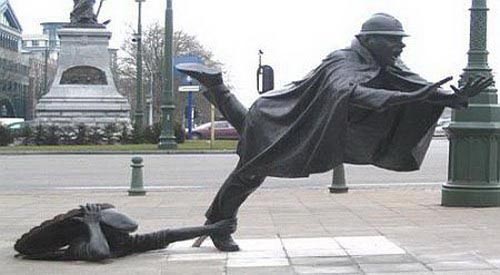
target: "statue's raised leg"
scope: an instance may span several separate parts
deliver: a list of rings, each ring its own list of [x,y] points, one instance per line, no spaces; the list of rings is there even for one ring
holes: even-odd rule
[[[213,104],[239,133],[242,131],[246,114],[247,114],[248,110],[229,90],[223,83],[222,74],[220,70],[211,68],[201,64],[195,63],[183,63],[176,66],[177,70],[192,77],[200,82],[206,89],[203,94],[209,102]]]

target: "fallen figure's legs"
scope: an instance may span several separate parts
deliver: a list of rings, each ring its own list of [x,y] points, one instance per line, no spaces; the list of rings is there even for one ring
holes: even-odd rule
[[[200,236],[218,234],[232,234],[236,228],[236,219],[224,220],[213,224],[196,227],[191,227],[163,230],[146,234],[129,235],[137,229],[137,224],[125,215],[114,211],[111,205],[88,204],[78,209],[72,210],[65,214],[59,215],[48,221],[43,222],[40,226],[35,227],[21,237],[16,243],[14,247],[23,259],[42,260],[56,260],[65,261],[72,260],[99,261],[157,249],[163,249],[173,242],[191,239]]]

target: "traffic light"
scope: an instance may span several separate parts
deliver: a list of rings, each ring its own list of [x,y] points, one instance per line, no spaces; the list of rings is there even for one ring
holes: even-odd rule
[[[260,65],[257,72],[257,89],[260,94],[261,94],[274,89],[274,71],[272,67],[268,65]]]
[[[272,67],[268,65],[262,65],[262,55],[264,54],[262,50],[259,50],[258,55],[259,53],[259,66],[257,70],[257,91],[261,94],[274,89],[274,71]]]

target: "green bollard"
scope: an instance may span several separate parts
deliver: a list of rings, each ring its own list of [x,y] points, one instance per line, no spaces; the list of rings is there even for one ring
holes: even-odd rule
[[[346,184],[344,166],[345,165],[341,164],[339,165],[333,169],[333,173],[332,182],[331,186],[329,187],[330,193],[346,193],[348,192],[348,188]]]
[[[144,167],[143,162],[143,158],[139,157],[133,157],[132,160],[132,165],[131,163],[132,171],[131,186],[128,192],[129,196],[143,196],[147,193],[146,192],[143,186],[143,175],[142,168]]]

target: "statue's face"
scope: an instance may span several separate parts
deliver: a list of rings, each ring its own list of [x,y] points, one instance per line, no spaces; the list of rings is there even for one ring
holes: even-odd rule
[[[391,35],[371,35],[373,36],[367,37],[365,45],[370,51],[373,55],[375,59],[382,67],[389,66],[394,64],[401,54],[403,50],[406,45],[402,41],[403,37],[399,36]]]

